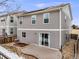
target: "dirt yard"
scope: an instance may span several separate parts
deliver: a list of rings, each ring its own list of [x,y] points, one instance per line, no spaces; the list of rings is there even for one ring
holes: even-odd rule
[[[22,49],[29,44],[19,43],[11,42],[13,43],[10,43],[2,44],[3,47],[12,52],[16,53],[19,57],[23,57],[23,59],[37,59],[35,56],[27,54],[22,53],[21,49]]]

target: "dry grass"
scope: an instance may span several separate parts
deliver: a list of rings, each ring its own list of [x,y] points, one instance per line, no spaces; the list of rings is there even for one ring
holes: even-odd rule
[[[25,54],[21,52],[21,49],[28,45],[29,44],[19,43],[15,44],[14,41],[13,43],[3,44],[2,45],[3,47],[10,51],[15,53],[19,56],[24,58],[25,59],[37,59],[37,58],[31,55]]]
[[[76,41],[75,40],[71,40],[65,44],[63,48],[63,52],[62,53],[64,57],[64,59],[73,59],[74,55],[74,44],[76,44]]]

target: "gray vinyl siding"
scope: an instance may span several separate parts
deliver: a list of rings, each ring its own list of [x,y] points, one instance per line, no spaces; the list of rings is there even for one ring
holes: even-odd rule
[[[69,19],[68,14],[67,16],[63,10],[61,12],[61,28],[64,29],[72,29],[70,28],[71,26],[71,19]],[[66,20],[66,22],[64,21]],[[66,16],[66,19],[65,18]]]
[[[31,31],[23,30],[25,31],[19,30],[17,33],[17,37],[20,41],[21,42],[28,44],[34,44],[32,43],[40,45],[39,44],[39,33],[50,33],[50,48],[56,48],[60,49],[62,47],[58,46],[60,45],[60,42],[59,37],[60,39],[59,35],[59,31]],[[24,37],[26,38],[22,37],[22,32],[26,32],[26,37]],[[19,36],[19,34],[20,34],[20,35]]]
[[[63,10],[61,12],[61,29],[65,29],[62,31],[61,32],[61,45],[63,46],[66,41],[67,41],[66,36],[67,35],[68,37],[69,33],[70,29],[71,29],[70,24],[71,26],[71,21],[67,15],[65,14]],[[64,21],[66,20],[66,22]],[[66,16],[66,19],[65,18]]]
[[[40,14],[36,14],[36,24],[31,24],[31,16],[33,15],[22,17],[24,18],[21,17],[18,22],[18,27],[20,28],[24,28],[29,29],[27,28],[32,29],[32,28],[35,29],[59,29],[59,11],[55,11],[57,12],[49,12],[50,14],[50,19],[48,24],[44,24],[43,15],[45,13]],[[20,21],[22,21],[22,24],[19,24]]]
[[[43,15],[45,13],[33,14],[34,15],[36,15],[36,23],[34,24],[32,24],[31,16],[33,16],[29,14],[30,15],[26,14],[26,16],[21,17],[18,19],[17,26],[18,29],[17,34],[17,39],[21,41],[20,42],[28,44],[34,44],[32,43],[37,44],[39,44],[39,33],[41,32],[42,33],[46,32],[50,33],[50,48],[54,48],[61,49],[61,46],[63,46],[67,39],[66,38],[66,33],[68,36],[69,33],[71,21],[69,17],[69,12],[66,11],[70,10],[68,8],[65,10],[64,8],[66,7],[63,8],[59,11],[49,12],[47,12],[51,14],[49,14],[50,18],[49,23],[48,24],[44,24]],[[46,30],[39,31],[39,29],[57,29],[53,31],[54,30],[50,31],[46,31]],[[26,32],[26,38],[22,37],[22,32]],[[20,21],[22,21],[22,24],[20,24]],[[61,33],[60,30],[60,26],[61,25]],[[33,31],[32,29],[37,29]],[[27,29],[31,29],[32,30],[27,30]],[[60,33],[61,35],[61,40],[60,37]],[[60,12],[61,10],[61,14],[60,16]],[[60,24],[60,20],[61,20],[61,24]],[[66,20],[66,22],[64,21]],[[66,19],[65,18],[66,16]]]
[[[64,30],[66,31],[61,31],[61,45],[63,46],[68,39],[69,35],[68,37],[69,33],[69,30]],[[67,40],[66,38],[67,36]]]

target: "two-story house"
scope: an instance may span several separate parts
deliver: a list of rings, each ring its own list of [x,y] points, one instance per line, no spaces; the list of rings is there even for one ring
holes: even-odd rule
[[[67,4],[63,4],[56,6],[54,6],[38,10],[28,12],[22,15],[20,15],[17,23],[17,38],[20,42],[30,44],[38,44],[40,46],[46,46],[52,48],[56,48],[61,49],[61,46],[63,46],[65,42],[68,38],[68,35],[71,28],[72,15],[71,11],[71,7],[69,3]]]
[[[0,16],[0,36],[5,36],[3,35],[12,36],[16,36],[17,34],[17,19],[18,19],[17,15],[19,15],[23,13],[24,12],[9,12],[11,13],[4,14]]]

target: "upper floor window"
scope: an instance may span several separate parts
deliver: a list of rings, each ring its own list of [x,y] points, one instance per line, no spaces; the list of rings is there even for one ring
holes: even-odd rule
[[[44,23],[49,23],[49,13],[44,13],[46,14],[43,14]]]
[[[10,29],[10,34],[13,34],[13,28]]]
[[[36,15],[32,15],[31,20],[32,20],[32,24],[35,24],[36,22]]]
[[[65,15],[65,24],[66,22],[67,17]]]
[[[10,22],[13,23],[14,22],[13,17],[10,17]]]
[[[5,20],[6,19],[2,19],[1,22],[4,22]]]
[[[26,37],[26,32],[22,32],[22,37]]]

